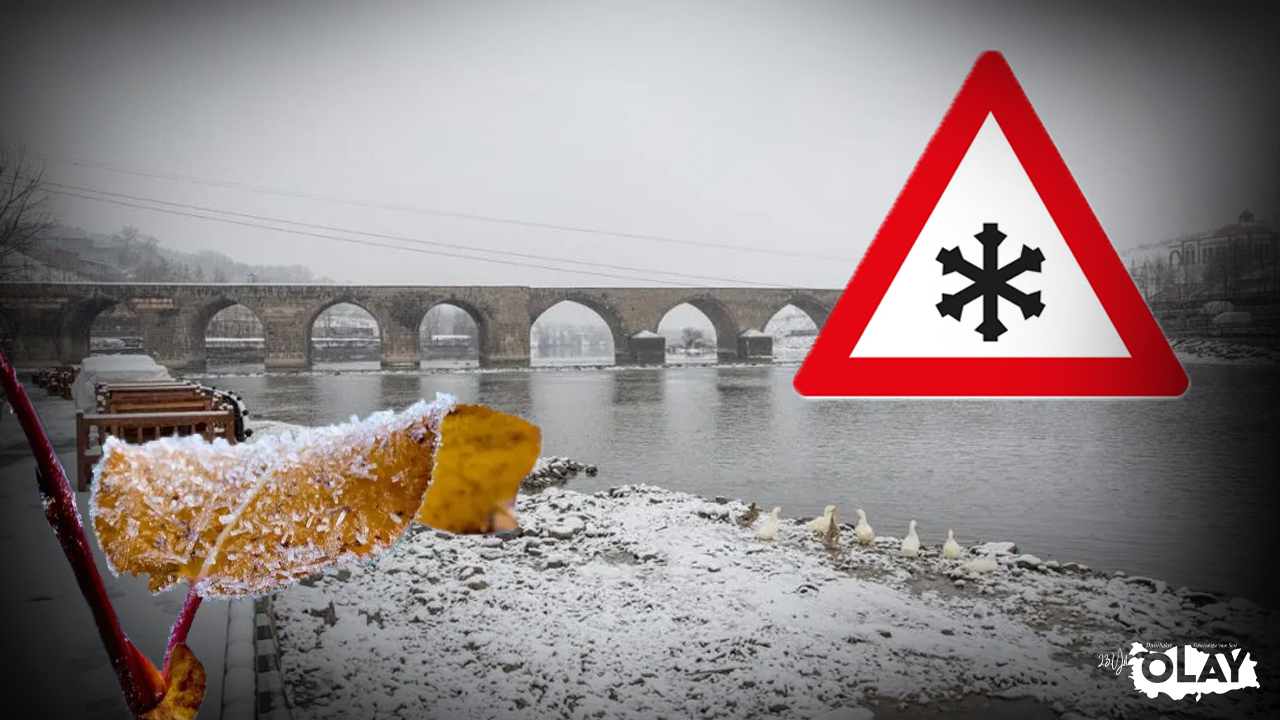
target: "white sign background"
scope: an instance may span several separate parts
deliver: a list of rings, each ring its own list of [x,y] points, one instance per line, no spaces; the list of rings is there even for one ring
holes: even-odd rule
[[[995,119],[989,114],[850,356],[855,357],[1131,357]],[[999,247],[1000,267],[1018,258],[1023,246],[1041,250],[1045,258],[1040,272],[1023,272],[1008,283],[1024,293],[1039,291],[1045,307],[1040,316],[1024,319],[1020,307],[1003,298],[998,299],[999,319],[1008,330],[991,343],[974,329],[983,321],[983,302],[981,296],[965,306],[960,321],[940,314],[936,306],[944,293],[956,294],[972,282],[957,271],[943,276],[938,251],[958,247],[967,261],[981,268],[984,246],[973,236],[981,232],[985,223],[996,223],[1006,237]]]

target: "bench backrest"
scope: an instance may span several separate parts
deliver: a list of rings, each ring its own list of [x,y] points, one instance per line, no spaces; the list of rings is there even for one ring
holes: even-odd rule
[[[104,396],[100,409],[105,414],[148,412],[190,412],[217,409],[218,401],[211,395],[206,395],[198,385],[187,383],[139,383],[135,384],[106,384],[99,387],[99,394]]]
[[[92,468],[101,458],[101,445],[109,435],[131,444],[140,444],[163,437],[200,435],[210,442],[219,437],[232,444],[236,443],[234,411],[228,410],[203,410],[184,412],[142,412],[95,414],[78,413],[76,420],[77,454],[77,491],[88,491],[92,480]]]

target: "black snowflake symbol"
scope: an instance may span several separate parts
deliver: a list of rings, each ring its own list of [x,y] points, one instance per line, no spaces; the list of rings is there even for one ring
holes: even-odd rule
[[[974,282],[956,294],[943,294],[942,299],[936,306],[942,316],[950,316],[960,321],[964,307],[979,296],[983,297],[983,321],[976,328],[987,342],[995,342],[1008,329],[998,320],[998,298],[1003,297],[1019,307],[1025,319],[1040,315],[1044,308],[1039,292],[1026,294],[1008,284],[1009,280],[1024,272],[1040,272],[1044,257],[1041,251],[1023,246],[1020,257],[1002,268],[998,264],[998,247],[1007,236],[998,230],[997,223],[984,223],[984,230],[974,236],[984,245],[983,267],[979,268],[966,260],[958,247],[941,250],[936,258],[942,265],[942,275],[957,271]]]

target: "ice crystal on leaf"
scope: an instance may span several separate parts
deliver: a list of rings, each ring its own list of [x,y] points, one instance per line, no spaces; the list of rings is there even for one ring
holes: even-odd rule
[[[339,563],[371,561],[392,550],[414,520],[448,532],[477,533],[514,528],[513,504],[520,482],[533,467],[541,448],[540,429],[524,420],[482,406],[456,405],[453,397],[441,395],[433,404],[421,401],[399,414],[384,410],[358,422],[300,431],[252,444],[209,443],[198,437],[168,438],[133,446],[109,437],[97,466],[90,506],[95,529],[113,573],[149,574],[151,592],[162,592],[186,580],[200,596],[211,599],[252,597],[274,592]]]

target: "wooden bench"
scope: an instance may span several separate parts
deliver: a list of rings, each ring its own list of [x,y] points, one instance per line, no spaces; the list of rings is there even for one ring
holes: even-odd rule
[[[198,385],[186,383],[151,384],[112,384],[99,387],[99,392],[106,397],[100,404],[100,411],[106,414],[145,412],[192,412],[217,410],[218,400],[210,394],[205,394]]]
[[[220,437],[232,444],[236,443],[234,411],[229,410],[205,410],[181,412],[140,412],[97,414],[77,413],[76,421],[77,455],[77,491],[88,491],[92,481],[92,469],[102,455],[101,446],[109,435],[134,445],[164,437],[202,435],[208,442]]]
[[[99,383],[97,387],[114,392],[184,389],[192,389],[200,387],[193,383],[180,381],[149,381],[145,382],[123,382]]]
[[[157,393],[175,393],[198,394],[201,386],[194,383],[182,381],[145,381],[143,382],[120,382],[100,383],[96,384],[96,391],[103,394],[110,395]]]
[[[105,403],[104,414],[127,414],[143,412],[194,412],[216,410],[214,398],[198,397],[189,397],[163,398],[143,397],[141,398],[116,398],[110,399]]]

